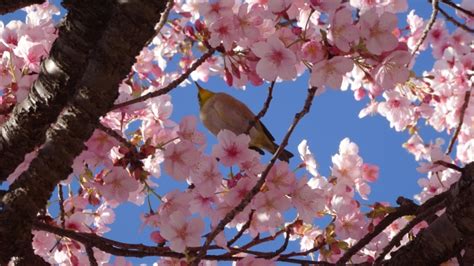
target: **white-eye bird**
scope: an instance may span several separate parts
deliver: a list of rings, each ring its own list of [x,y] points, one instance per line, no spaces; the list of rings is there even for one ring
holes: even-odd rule
[[[279,146],[274,142],[274,138],[265,126],[259,121],[255,121],[255,116],[252,112],[246,105],[230,95],[225,93],[215,93],[205,89],[195,82],[198,89],[198,97],[200,109],[200,118],[206,128],[216,135],[222,130],[225,129],[232,131],[237,135],[244,134],[249,125],[253,125],[249,132],[250,140],[249,147],[263,154],[263,149],[274,154]],[[280,153],[278,159],[288,162],[293,155],[290,151],[285,150]]]

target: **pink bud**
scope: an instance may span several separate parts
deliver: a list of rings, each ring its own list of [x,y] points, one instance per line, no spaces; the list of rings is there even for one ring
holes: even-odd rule
[[[161,244],[166,242],[166,238],[165,240],[161,235],[159,231],[154,231],[152,232],[151,232],[150,236],[151,240],[158,244]]]

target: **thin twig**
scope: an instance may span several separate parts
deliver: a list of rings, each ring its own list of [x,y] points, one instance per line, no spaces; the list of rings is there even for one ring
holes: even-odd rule
[[[98,123],[97,129],[101,130],[102,131],[110,136],[114,138],[118,141],[124,145],[128,148],[129,148],[133,147],[133,144],[132,144],[125,138],[112,129],[103,125],[104,124]]]
[[[387,254],[391,251],[394,246],[398,245],[404,236],[419,223],[428,218],[433,214],[445,207],[444,205],[444,201],[434,205],[420,213],[412,220],[401,230],[394,236],[387,246],[385,246],[383,250],[374,263],[378,264],[382,261]]]
[[[156,27],[155,32],[156,30],[156,35],[160,33],[161,29],[163,28],[167,21],[170,13],[174,5],[174,0],[168,0],[168,2],[162,14],[159,22]]]
[[[61,184],[58,184],[58,190],[59,204],[60,214],[61,226],[64,230],[65,228],[65,217],[64,200],[63,189]]]
[[[250,228],[251,223],[253,218],[253,213],[254,215],[255,210],[252,210],[249,215],[249,219],[248,220],[242,227],[239,231],[239,232],[234,236],[235,237],[227,242],[227,246],[229,247],[235,243],[243,234],[248,228]]]
[[[155,256],[175,258],[179,259],[186,258],[185,254],[175,252],[171,251],[169,247],[164,247],[148,246],[140,244],[134,244],[124,243],[112,240],[89,233],[83,233],[64,229],[40,222],[35,222],[33,228],[36,230],[40,230],[50,232],[59,236],[73,239],[81,243],[86,247],[94,248],[94,247],[112,255],[131,257],[142,257]],[[327,262],[318,262],[307,260],[289,258],[286,256],[275,260],[297,264],[312,265],[334,265]],[[235,257],[230,254],[225,254],[223,255],[205,255],[202,259],[214,261],[237,261],[243,259],[243,257]],[[198,248],[188,248],[191,252],[198,251]],[[214,249],[219,247],[212,246],[213,250]],[[261,254],[257,252],[252,252],[250,253]]]
[[[383,218],[383,220],[378,223],[372,231],[368,233],[348,250],[344,254],[336,263],[338,265],[344,265],[348,261],[349,261],[351,257],[364,247],[378,235],[396,220],[401,217],[408,215],[413,214],[418,210],[418,206],[411,201],[403,200],[405,201],[401,201],[401,206],[397,208],[396,207],[396,211],[389,214]]]
[[[416,54],[423,43],[426,39],[428,35],[429,32],[433,26],[436,20],[436,17],[439,9],[438,4],[438,0],[432,0],[432,12],[429,20],[425,28],[422,33],[422,35],[418,41],[411,55],[411,58],[413,58]]]
[[[284,150],[288,143],[290,137],[299,121],[309,112],[311,107],[312,103],[317,87],[312,87],[308,89],[308,94],[303,108],[300,112],[295,115],[294,119],[283,140],[274,154],[270,162],[262,173],[261,176],[255,185],[238,205],[225,216],[212,231],[212,232],[208,234],[206,240],[204,244],[201,248],[199,252],[190,265],[198,265],[200,261],[206,254],[207,250],[211,243],[218,234],[223,231],[226,225],[233,220],[236,215],[244,210],[246,206],[250,203],[254,196],[259,192],[262,185],[263,185],[268,174],[275,163],[280,153]]]
[[[89,260],[90,266],[98,266],[97,260],[96,260],[94,256],[94,252],[92,246],[88,245],[86,247],[85,245],[86,252]]]
[[[260,112],[255,116],[254,120],[250,123],[245,131],[245,134],[249,134],[250,131],[252,127],[254,127],[258,122],[266,113],[268,109],[270,104],[273,97],[272,94],[273,94],[273,90],[275,83],[275,81],[272,81],[272,82],[268,88],[268,94],[263,106]]]
[[[466,91],[463,104],[460,111],[461,111],[460,116],[459,122],[455,131],[450,141],[447,149],[446,152],[447,155],[450,154],[453,148],[455,142],[462,127],[464,120],[465,112],[469,104],[470,100],[471,91],[470,89]]]
[[[461,6],[456,5],[455,3],[450,0],[442,0],[442,2],[452,7],[457,10],[458,10],[471,17],[474,17],[474,12],[471,11],[461,7]]]
[[[453,17],[451,16],[445,11],[441,8],[439,8],[439,11],[445,18],[456,26],[463,29],[468,32],[473,33],[474,33],[474,29],[469,27],[466,25],[458,21]]]
[[[454,164],[439,160],[437,161],[435,161],[434,164],[436,164],[444,166],[451,169],[455,170],[459,172],[462,172],[463,170],[464,169]]]
[[[278,256],[285,251],[289,243],[290,234],[290,230],[287,226],[286,232],[286,236],[283,244],[274,252],[273,252],[267,256],[264,257],[270,259]]]
[[[192,64],[183,74],[176,79],[157,91],[153,92],[147,94],[125,102],[119,103],[113,106],[111,110],[115,110],[129,105],[144,101],[151,98],[159,96],[165,94],[169,92],[180,84],[189,77],[190,74],[194,71],[208,59],[212,56],[215,50],[214,48],[209,48],[209,50],[205,53],[198,59],[194,62]]]

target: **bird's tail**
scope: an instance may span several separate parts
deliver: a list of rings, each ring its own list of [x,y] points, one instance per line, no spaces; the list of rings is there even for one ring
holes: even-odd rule
[[[279,154],[278,158],[279,160],[289,162],[289,159],[293,157],[294,155],[290,152],[288,150],[284,150]],[[273,143],[273,147],[271,152],[274,154],[278,148],[279,146],[275,143]]]

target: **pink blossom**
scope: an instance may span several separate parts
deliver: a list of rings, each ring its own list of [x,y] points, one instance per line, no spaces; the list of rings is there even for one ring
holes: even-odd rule
[[[332,172],[333,175],[341,179],[346,179],[354,181],[361,176],[361,172],[362,160],[358,155],[358,148],[355,143],[351,142],[349,138],[346,138],[341,141],[339,148],[339,154],[334,155],[332,158],[333,165]]]
[[[266,179],[266,183],[268,187],[272,193],[280,193],[285,195],[290,193],[295,189],[296,181],[294,173],[290,170],[287,162],[279,161],[270,169]]]
[[[235,2],[232,0],[215,0],[211,1],[208,1],[201,3],[199,8],[201,16],[208,22],[212,22],[222,17],[223,18],[227,17],[227,18],[232,16],[232,9],[234,5]]]
[[[213,195],[222,181],[222,176],[218,169],[217,160],[211,157],[202,157],[200,161],[196,166],[196,168],[191,175],[190,181],[196,186],[196,190],[203,196],[209,196]]]
[[[407,127],[412,121],[414,111],[409,100],[401,95],[396,91],[388,91],[384,92],[383,96],[387,101],[379,103],[377,109],[379,113],[383,116],[387,118],[390,123],[390,127],[394,127],[396,131],[401,131]]]
[[[323,233],[321,230],[316,227],[314,227],[307,230],[306,229],[303,233],[303,237],[301,238],[300,245],[300,250],[302,251],[306,251],[311,249],[315,247],[315,241],[317,238],[317,237],[322,235]]]
[[[312,224],[313,220],[317,213],[324,210],[325,206],[325,200],[324,195],[322,190],[318,189],[313,189],[307,185],[307,178],[303,178],[298,181],[295,189],[290,196],[292,204],[294,205],[298,212],[298,216],[306,223]]]
[[[213,146],[212,153],[213,157],[219,158],[220,162],[225,166],[231,166],[245,161],[249,159],[253,153],[248,147],[250,140],[250,136],[242,134],[237,136],[231,131],[224,129],[218,133],[217,138],[219,143]]]
[[[238,261],[233,263],[233,266],[272,266],[276,265],[274,261],[261,258],[257,258],[253,256],[246,256],[246,257]]]
[[[350,10],[344,8],[339,10],[333,15],[332,20],[331,27],[329,32],[330,34],[329,38],[333,41],[337,48],[338,48],[344,52],[349,52],[352,44],[359,40],[359,31],[353,23],[352,14]]]
[[[171,214],[167,222],[162,222],[161,227],[161,234],[166,240],[170,241],[170,246],[171,250],[181,253],[185,251],[186,247],[195,247],[200,245],[200,239],[204,229],[204,224],[202,220],[198,218],[193,218],[187,222],[183,213],[178,211]]]
[[[341,85],[343,77],[347,72],[351,71],[353,67],[353,62],[349,59],[341,56],[337,56],[328,60],[324,60],[314,65],[312,70],[310,82],[311,86],[321,87],[324,86],[328,86],[335,89],[339,88]]]
[[[426,153],[425,146],[422,139],[421,138],[418,134],[413,134],[407,141],[407,142],[403,144],[403,146],[407,151],[411,153],[415,156],[415,160],[419,161],[421,157]]]
[[[271,12],[275,14],[281,13],[290,8],[292,1],[290,0],[274,0],[268,2],[268,7]]]
[[[311,63],[315,63],[319,62],[325,58],[326,54],[326,53],[323,49],[321,43],[317,41],[311,40],[311,41],[304,43],[301,49],[302,55],[302,59],[306,60]]]
[[[183,118],[182,119],[179,125],[179,129],[177,133],[178,136],[183,140],[187,140],[193,143],[194,144],[201,146],[201,145],[205,144],[205,138],[203,133],[198,131],[197,132],[196,125],[197,121],[195,116],[187,116]]]
[[[92,217],[82,212],[76,212],[71,215],[67,217],[66,216],[65,226],[66,228],[71,230],[84,232],[88,231],[88,227],[92,222]]]
[[[184,140],[176,144],[172,143],[168,144],[164,153],[165,160],[164,163],[164,168],[166,172],[174,178],[178,180],[184,180],[189,177],[190,172],[192,167],[199,161],[200,153],[194,146],[191,142]]]
[[[392,50],[396,48],[398,44],[398,39],[391,33],[397,26],[397,19],[395,15],[391,13],[383,13],[380,17],[374,12],[370,11],[363,14],[360,19],[359,24],[360,31],[361,37],[366,40],[366,46],[369,52],[374,54],[379,55],[383,52]]]
[[[192,191],[192,198],[189,202],[189,210],[193,213],[198,213],[203,217],[210,217],[213,211],[214,211],[213,207],[215,202],[217,201],[217,197],[214,195],[206,196],[200,195],[202,194],[196,191]]]
[[[375,165],[372,165],[365,163],[362,166],[362,178],[367,181],[371,182],[375,182],[378,178],[379,172],[379,167]]]
[[[239,36],[235,31],[236,27],[233,17],[223,17],[212,23],[209,28],[211,33],[211,36],[209,40],[209,44],[213,47],[219,46],[222,42],[225,50],[228,51],[232,50],[233,45]]]
[[[317,10],[327,13],[331,13],[335,11],[340,5],[341,4],[341,0],[310,0],[310,2],[311,6]]]
[[[86,143],[86,144],[88,151],[93,153],[99,156],[104,156],[108,154],[112,148],[113,146],[118,145],[118,141],[115,139],[111,137],[106,133],[100,130],[95,130],[93,134],[90,138]]]
[[[257,64],[256,68],[257,74],[267,81],[274,81],[278,77],[284,80],[288,80],[296,77],[296,58],[294,54],[290,49],[286,48],[282,41],[272,34],[265,42],[258,42],[252,46],[252,50],[260,59]]]
[[[94,215],[94,225],[100,229],[100,233],[104,233],[109,231],[110,229],[105,225],[110,224],[112,224],[115,220],[115,212],[105,204],[102,204],[96,211]]]
[[[301,142],[298,146],[298,150],[301,158],[303,162],[302,163],[310,174],[314,176],[318,176],[319,174],[317,171],[317,163],[307,144],[307,140],[303,139]]]
[[[115,203],[121,203],[127,200],[131,192],[135,191],[138,187],[138,183],[126,170],[121,167],[113,167],[108,174],[103,177],[104,184],[98,186],[102,195],[109,201]]]
[[[32,231],[33,235],[32,248],[33,246],[34,252],[34,253],[43,257],[50,256],[52,256],[50,252],[52,247],[56,244],[57,238],[56,240],[56,235],[48,232],[42,231]]]
[[[392,89],[398,84],[403,84],[408,80],[410,72],[407,68],[407,64],[410,62],[411,56],[409,52],[397,50],[393,52],[386,57],[381,64],[376,67],[373,72],[375,77],[376,82],[380,85],[385,89]]]
[[[162,197],[161,204],[159,207],[158,212],[160,215],[160,217],[169,217],[173,213],[178,211],[185,215],[190,215],[189,206],[192,196],[190,193],[182,192],[178,190],[172,190]]]
[[[24,60],[25,66],[31,71],[35,72],[39,72],[39,68],[40,62],[42,58],[47,56],[48,50],[42,43],[34,42],[30,40],[27,36],[22,36],[19,41],[17,46],[14,50],[15,55]]]
[[[243,3],[239,8],[238,15],[235,17],[236,21],[237,26],[238,24],[237,30],[241,38],[245,37],[251,40],[257,40],[260,36],[260,32],[259,27],[263,22],[263,18],[259,15],[263,12],[260,6],[256,5],[249,6],[249,3]]]
[[[116,257],[113,263],[107,263],[106,266],[133,266],[133,264],[132,263],[127,261],[125,257],[117,256],[119,257]]]
[[[271,234],[275,233],[277,227],[281,226],[284,222],[283,212],[290,208],[291,204],[289,198],[284,195],[276,193],[268,192],[264,192],[256,195],[253,201],[252,207],[256,210],[254,215],[255,219],[250,228],[250,235],[254,237],[261,232],[266,231],[270,232]]]
[[[154,231],[150,234],[150,239],[151,237],[152,241],[158,244],[162,244],[166,242],[166,241],[162,236],[160,233],[160,231]]]

